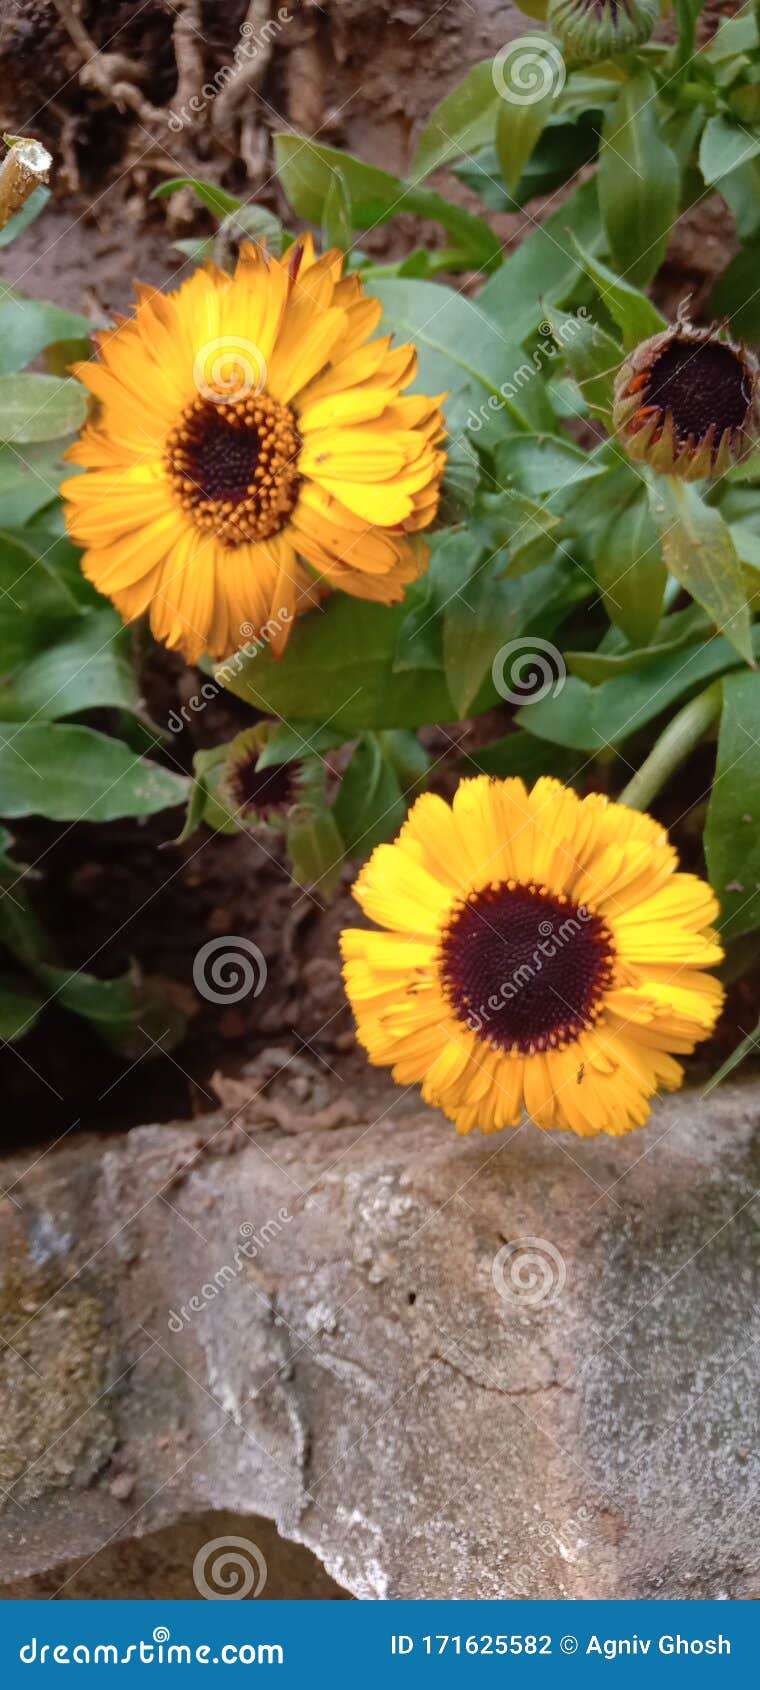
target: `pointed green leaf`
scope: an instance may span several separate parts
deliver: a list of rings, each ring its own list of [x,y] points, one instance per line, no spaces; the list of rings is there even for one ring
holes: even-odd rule
[[[722,115],[715,115],[709,119],[703,132],[700,148],[699,162],[706,185],[712,185],[751,160],[760,152],[760,134],[753,133],[743,124],[731,121]]]
[[[597,288],[603,302],[622,332],[624,347],[629,348],[667,327],[666,320],[648,298],[597,258],[576,239],[574,243],[580,265]]]
[[[0,811],[7,817],[38,815],[57,820],[107,821],[117,817],[148,815],[184,802],[189,784],[187,778],[134,755],[122,742],[82,726],[54,723],[35,724],[1,723],[0,728]]]
[[[693,484],[661,476],[649,478],[650,507],[658,529],[667,566],[695,600],[706,610],[718,628],[748,663],[753,663],[750,613],[742,567],[727,525],[716,508],[706,504]]]
[[[645,489],[639,487],[632,501],[620,510],[601,539],[595,561],[595,572],[610,620],[623,631],[632,645],[646,647],[660,620],[667,573],[659,534],[649,508]]]
[[[535,100],[520,105],[507,100],[501,100],[496,121],[495,140],[496,151],[501,171],[510,190],[514,191],[544,129],[555,99],[554,89],[550,86],[546,94]]]
[[[412,168],[413,177],[420,180],[454,158],[470,153],[491,139],[501,101],[492,76],[492,59],[473,65],[462,82],[435,107],[419,138]]]
[[[88,396],[84,387],[74,380],[48,375],[28,374],[0,375],[0,439],[10,443],[33,443],[57,439],[75,432],[85,421],[88,409]]]
[[[633,283],[645,283],[655,274],[664,257],[670,232],[679,209],[680,173],[676,158],[662,137],[656,107],[657,86],[651,76],[642,72],[624,84],[617,103],[604,122],[598,171],[600,208],[613,262]]]

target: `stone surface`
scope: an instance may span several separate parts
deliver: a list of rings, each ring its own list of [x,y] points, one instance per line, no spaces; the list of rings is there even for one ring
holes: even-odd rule
[[[324,1125],[325,1109],[270,1126],[246,1079],[222,1085],[223,1110],[192,1124],[138,1129],[122,1140],[70,1139],[46,1154],[3,1164],[3,1251],[0,1574],[7,1592],[114,1594],[114,1580],[134,1595],[130,1541],[152,1595],[184,1592],[199,1533],[252,1537],[269,1563],[282,1557],[281,1589],[331,1596],[743,1597],[760,1594],[757,1537],[757,1176],[760,1091],[755,1083],[723,1087],[707,1100],[688,1092],[659,1104],[650,1128],[619,1141],[542,1134],[527,1123],[518,1132],[460,1141],[441,1117],[383,1086],[359,1124]]]

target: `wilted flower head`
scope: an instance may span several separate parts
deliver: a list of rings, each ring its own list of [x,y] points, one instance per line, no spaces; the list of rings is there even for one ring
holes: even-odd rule
[[[219,800],[243,829],[264,826],[284,829],[293,811],[304,795],[304,765],[297,761],[261,765],[264,746],[271,735],[271,724],[260,724],[239,734],[229,745],[219,784]]]
[[[616,379],[613,424],[630,458],[646,462],[658,472],[690,480],[718,477],[746,456],[756,440],[760,394],[757,362],[745,348],[720,337],[718,324],[703,330],[694,328],[682,317],[675,325],[639,344],[623,363]]]
[[[581,60],[600,60],[642,44],[649,39],[659,15],[659,0],[549,0],[547,18],[548,24],[570,57]]]

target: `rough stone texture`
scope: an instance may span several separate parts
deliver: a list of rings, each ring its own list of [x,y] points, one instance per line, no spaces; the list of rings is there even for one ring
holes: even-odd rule
[[[114,1593],[114,1552],[126,1568],[128,1539],[152,1567],[150,1546],[173,1525],[196,1530],[208,1514],[238,1519],[238,1535],[279,1537],[313,1552],[330,1577],[295,1558],[292,1585],[320,1595],[397,1596],[745,1597],[760,1594],[757,1537],[757,1172],[760,1093],[755,1085],[725,1087],[705,1101],[692,1092],[660,1104],[649,1129],[624,1139],[584,1142],[523,1126],[518,1132],[460,1141],[440,1116],[381,1088],[373,1115],[358,1125],[322,1126],[318,1115],[267,1128],[243,1080],[222,1086],[225,1109],[192,1125],[141,1128],[109,1146],[92,1137],[69,1140],[29,1166],[21,1157],[3,1168],[7,1292],[3,1320],[1,1579],[25,1594]],[[174,1593],[184,1551],[174,1548],[150,1594]],[[544,1267],[531,1273],[524,1244],[505,1262],[504,1245],[540,1239]],[[7,1403],[29,1373],[15,1410]]]

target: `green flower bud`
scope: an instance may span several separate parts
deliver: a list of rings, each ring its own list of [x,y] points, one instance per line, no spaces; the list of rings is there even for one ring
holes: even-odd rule
[[[648,40],[659,17],[659,0],[549,0],[547,18],[549,26],[571,59],[583,61],[599,61],[630,50]]]
[[[646,462],[659,473],[691,480],[717,478],[748,455],[756,442],[760,417],[760,392],[757,361],[743,346],[719,337],[720,324],[703,330],[693,328],[683,317],[676,324],[639,344],[627,357],[616,376],[612,426],[631,460]]]

